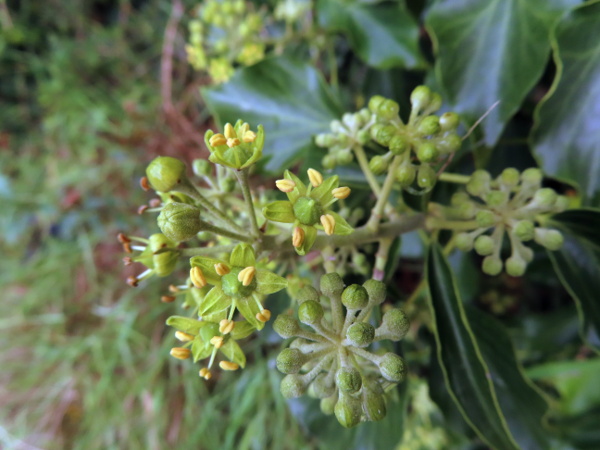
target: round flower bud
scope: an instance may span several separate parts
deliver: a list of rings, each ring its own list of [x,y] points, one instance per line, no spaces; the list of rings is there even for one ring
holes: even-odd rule
[[[549,250],[554,251],[559,250],[562,246],[564,241],[564,237],[559,231],[550,229],[536,228],[534,235],[535,241]]]
[[[461,251],[466,252],[470,251],[473,247],[474,239],[470,233],[461,233],[456,236],[455,240],[455,244],[457,248]]]
[[[315,200],[309,197],[301,197],[296,200],[293,206],[294,215],[298,220],[301,224],[311,226],[319,222],[319,218],[323,213],[321,205]]]
[[[427,164],[421,164],[418,171],[417,176],[417,182],[418,186],[424,189],[428,189],[433,188],[436,182],[437,178],[436,172]]]
[[[212,172],[212,165],[208,160],[204,159],[195,159],[192,164],[193,171],[196,176],[200,177],[205,176],[209,176]]]
[[[335,134],[343,134],[347,131],[344,125],[339,120],[335,120],[330,123],[330,127],[331,131]]]
[[[398,168],[396,171],[396,179],[402,187],[407,187],[411,185],[414,181],[416,177],[416,170],[413,165],[407,162],[407,163],[400,166]]]
[[[353,284],[344,289],[341,298],[342,302],[347,309],[352,310],[359,310],[364,308],[367,306],[369,299],[368,293],[364,287],[357,284]]]
[[[402,135],[396,135],[390,140],[389,147],[390,151],[395,155],[401,155],[410,148],[410,143],[408,139]]]
[[[485,201],[490,207],[495,208],[505,205],[509,199],[509,193],[505,191],[494,190],[489,192],[485,196]]]
[[[487,171],[481,170],[476,170],[471,176],[470,180],[466,185],[466,189],[471,195],[478,196],[482,196],[489,189],[489,185],[491,181],[491,176]]]
[[[522,220],[517,222],[513,228],[513,233],[519,240],[524,241],[528,241],[533,239],[535,227],[533,222],[529,220]]]
[[[361,130],[356,133],[356,139],[359,143],[359,144],[363,145],[367,144],[370,140],[371,139],[370,132],[367,130]]]
[[[386,99],[380,103],[376,111],[373,112],[380,117],[387,120],[391,120],[398,117],[399,111],[399,107],[398,103],[390,99]]]
[[[493,276],[498,275],[502,270],[503,264],[500,258],[495,256],[488,256],[483,260],[482,267],[482,271],[487,274]]]
[[[366,281],[363,285],[368,294],[369,300],[373,305],[378,305],[384,302],[386,298],[387,292],[386,284],[381,281],[371,279]]]
[[[455,130],[458,126],[460,119],[459,115],[454,112],[446,112],[440,116],[439,121],[440,126],[442,131],[446,131]]]
[[[525,273],[527,265],[526,261],[520,257],[515,255],[516,256],[512,256],[506,260],[505,267],[507,274],[514,277],[520,277]]]
[[[478,227],[485,228],[493,227],[496,223],[496,215],[492,211],[488,210],[481,210],[477,212],[475,219],[477,223]]]
[[[496,245],[494,239],[487,235],[483,235],[476,238],[474,244],[474,248],[477,253],[482,256],[486,256],[492,254]]]
[[[280,390],[283,396],[288,399],[295,398],[302,396],[306,391],[307,387],[304,381],[301,376],[295,374],[291,374],[284,377],[281,382],[280,386]]]
[[[336,167],[336,158],[331,154],[329,154],[322,158],[322,165],[324,169],[329,170],[330,170]]]
[[[348,148],[340,151],[336,153],[336,160],[339,165],[345,165],[349,164],[353,161],[354,157],[352,151]]]
[[[499,177],[500,183],[508,187],[514,187],[519,184],[520,175],[519,171],[514,168],[505,168]]]
[[[330,415],[334,413],[335,404],[336,405],[338,400],[338,396],[333,394],[327,398],[323,398],[320,403],[320,407],[322,412],[326,415]]]
[[[371,389],[369,387],[365,386],[362,391],[362,405],[364,413],[369,421],[378,421],[383,419],[386,415],[386,411],[385,396],[381,393]]]
[[[400,382],[404,379],[406,372],[406,366],[404,360],[399,356],[393,353],[387,352],[381,359],[378,365],[381,373],[384,378],[390,381],[395,382]]]
[[[323,294],[328,297],[333,298],[339,298],[344,290],[344,283],[341,277],[336,273],[329,273],[322,276],[320,280],[320,289]]]
[[[305,361],[305,356],[300,350],[293,348],[286,348],[277,356],[276,363],[277,369],[281,372],[285,374],[294,374],[299,372]]]
[[[446,154],[455,152],[459,150],[462,145],[462,141],[461,137],[454,133],[445,136],[436,140],[437,144],[437,148],[441,153]]]
[[[282,314],[277,317],[273,324],[273,329],[280,337],[284,338],[288,338],[296,336],[300,328],[298,321],[293,317],[286,314]]]
[[[342,392],[352,393],[356,393],[361,389],[362,385],[362,378],[358,370],[353,367],[341,367],[336,373],[336,384]]]
[[[376,155],[369,161],[369,168],[375,175],[379,175],[384,173],[388,169],[389,165],[389,159],[382,157],[384,156]]]
[[[377,113],[378,110],[382,103],[386,100],[384,96],[377,95],[370,98],[368,105],[369,110],[373,113]]]
[[[389,310],[383,315],[382,324],[378,330],[380,330],[386,334],[391,336],[391,340],[396,341],[401,340],[405,336],[409,329],[410,323],[404,311],[395,308]]]
[[[379,133],[386,125],[380,123],[376,123],[370,127],[369,132],[370,135],[373,140],[376,140],[376,138]]]
[[[157,219],[157,224],[164,235],[177,242],[181,242],[186,241],[196,236],[198,232],[203,229],[203,223],[200,218],[200,210],[194,206],[183,203],[172,202],[166,204],[163,208]]]
[[[159,253],[152,256],[152,263],[155,274],[160,277],[164,277],[170,275],[175,270],[180,252],[174,250]],[[166,247],[175,247],[175,243],[166,236],[160,233],[150,235],[149,246],[153,253]]]
[[[337,140],[335,135],[326,133],[321,133],[323,134],[318,134],[315,138],[315,142],[317,146],[327,148],[332,146],[336,144]]]
[[[299,320],[303,323],[309,325],[318,323],[322,319],[324,312],[322,306],[315,301],[309,300],[304,302],[299,306],[298,313]]]
[[[537,206],[545,207],[549,208],[554,205],[558,196],[554,190],[550,188],[542,188],[537,191],[534,196],[533,201]]]
[[[335,406],[334,411],[336,417],[339,423],[346,428],[354,427],[360,423],[362,409],[360,401],[349,395],[341,394]]]
[[[351,325],[348,329],[346,335],[347,338],[353,346],[358,347],[366,347],[372,343],[374,339],[375,335],[375,328],[370,324],[362,322],[358,322]]]
[[[423,136],[428,136],[433,135],[439,132],[440,130],[439,118],[435,115],[431,115],[422,119],[422,120],[417,129],[418,133]]]
[[[427,109],[431,112],[433,112],[437,111],[441,108],[442,104],[442,96],[437,93],[433,92],[431,100],[429,105]]]
[[[439,153],[435,145],[431,142],[424,142],[418,147],[417,154],[417,158],[422,162],[426,163],[435,161],[439,157]]]
[[[568,197],[563,195],[559,195],[557,198],[554,208],[555,212],[561,212],[569,208],[570,204],[569,198]]]
[[[297,301],[300,303],[307,301],[312,301],[319,302],[319,293],[314,287],[310,286],[305,286],[299,290],[296,296]]]
[[[375,141],[386,148],[389,145],[392,138],[397,135],[397,130],[394,126],[390,125],[386,125],[380,129],[375,137]]]
[[[220,181],[220,188],[223,192],[228,193],[230,193],[234,191],[237,185],[237,183],[235,179],[231,178],[222,178]]]
[[[543,179],[543,175],[541,170],[537,168],[529,168],[522,172],[521,176],[521,180],[523,184],[531,186],[534,185],[539,185]]]
[[[320,373],[311,384],[309,388],[312,392],[315,397],[322,399],[332,396],[335,392],[336,387],[331,377],[328,377],[328,373]]]
[[[421,85],[415,88],[412,92],[410,97],[410,101],[413,108],[417,110],[421,110],[427,107],[431,101],[432,93],[429,87]]]
[[[155,190],[161,192],[168,192],[172,190],[186,178],[185,172],[186,168],[184,163],[177,159],[170,157],[157,157],[149,164],[146,170],[146,175],[150,183]]]

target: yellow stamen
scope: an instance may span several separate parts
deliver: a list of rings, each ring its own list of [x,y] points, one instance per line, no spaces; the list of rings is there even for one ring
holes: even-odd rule
[[[345,199],[350,195],[351,191],[351,189],[347,187],[339,187],[332,190],[332,195],[337,199]]]
[[[199,267],[195,266],[190,269],[190,278],[192,282],[193,285],[197,288],[202,288],[207,285],[207,282],[202,271]]]
[[[239,364],[233,362],[227,361],[222,361],[218,364],[221,368],[221,369],[229,371],[234,371],[239,369]]]
[[[271,316],[271,314],[270,310],[264,309],[263,310],[255,315],[256,319],[264,323],[270,320]]]
[[[170,355],[178,359],[183,360],[188,359],[191,355],[191,350],[187,348],[177,347],[175,347],[170,350]]]
[[[311,168],[307,170],[307,172],[310,182],[315,188],[321,185],[323,181],[323,177],[321,173]]]
[[[327,235],[331,235],[334,233],[335,227],[335,219],[332,215],[328,214],[320,216],[320,221],[323,227],[325,232]]]
[[[205,368],[201,368],[199,372],[200,377],[205,378],[203,379],[207,380],[211,379],[212,375],[209,369]]]
[[[225,126],[224,130],[224,134],[227,139],[237,138],[236,132],[235,131],[233,127],[230,123],[227,123]]]
[[[237,146],[240,144],[240,140],[237,138],[230,138],[228,139],[227,139],[226,143],[229,148],[232,148]]]
[[[210,343],[216,348],[218,349],[222,347],[224,342],[224,338],[221,336],[214,336],[214,337],[210,339]]]
[[[175,337],[179,340],[183,342],[188,342],[193,340],[194,339],[194,335],[180,331],[176,331],[175,333]]]
[[[255,135],[257,134],[252,131],[246,131],[243,135],[243,140],[245,143],[249,143],[254,142],[257,136]]]
[[[240,136],[244,136],[247,131],[249,131],[250,127],[248,123],[243,123],[239,129],[239,134]]]
[[[209,143],[212,147],[216,147],[227,144],[227,138],[224,138],[226,137],[219,133],[214,135],[209,139]]]
[[[293,246],[297,248],[301,246],[304,242],[305,238],[305,233],[303,229],[299,227],[296,227],[293,232],[292,238],[292,242]]]
[[[233,320],[224,319],[220,321],[219,325],[219,329],[220,333],[224,334],[228,334],[234,329],[235,323]]]
[[[238,281],[242,283],[244,287],[245,286],[249,286],[253,280],[256,272],[255,266],[254,268],[252,265],[241,270],[238,275]]]
[[[214,265],[214,267],[216,272],[219,276],[223,276],[231,272],[228,266],[223,263],[218,263]]]
[[[294,181],[285,179],[280,179],[275,182],[277,188],[281,191],[285,193],[288,193],[293,191],[296,185]]]

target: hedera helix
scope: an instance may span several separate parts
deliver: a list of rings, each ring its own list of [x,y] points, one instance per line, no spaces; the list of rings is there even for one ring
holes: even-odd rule
[[[370,188],[372,201],[370,215],[346,205],[353,192],[336,176],[310,169],[304,174],[288,170],[268,188],[251,182],[251,173],[269,139],[260,124],[255,130],[247,123],[226,124],[222,132],[207,131],[204,139],[210,158],[193,162],[194,178],[188,178],[186,164],[172,157],[159,157],[150,163],[140,184],[146,190],[153,189],[159,195],[141,210],[159,213],[156,221],[161,232],[146,238],[119,235],[125,251],[133,254],[124,261],[141,263],[148,269],[127,281],[133,286],[152,276],[166,277],[174,274],[181,259],[187,264],[188,277],[170,285],[170,292],[161,298],[167,303],[179,299],[191,315],[170,317],[166,323],[175,329],[175,338],[181,342],[170,351],[174,358],[200,362],[199,376],[208,381],[222,371],[235,371],[247,365],[241,341],[260,331],[273,315],[264,305],[266,296],[287,289],[290,299],[285,312],[274,319],[273,328],[289,344],[277,357],[277,367],[284,375],[280,391],[287,399],[307,395],[321,399],[322,412],[334,415],[345,428],[386,417],[386,395],[411,369],[386,341],[399,342],[410,330],[409,318],[388,296],[384,278],[392,241],[404,233],[419,229],[435,234],[444,229],[454,232],[447,247],[482,254],[482,271],[493,276],[504,270],[512,276],[522,276],[533,257],[530,240],[552,251],[562,247],[562,233],[544,226],[547,217],[568,207],[568,199],[543,186],[543,175],[537,168],[521,172],[509,167],[495,178],[480,169],[468,176],[444,172],[448,162],[463,142],[457,131],[460,116],[451,112],[435,115],[441,107],[441,97],[423,85],[413,90],[408,121],[401,120],[397,102],[378,96],[371,98],[367,107],[331,123],[331,132],[316,136],[316,144],[326,149],[322,164],[328,171],[356,160]],[[425,195],[439,180],[463,185],[447,205],[430,202],[425,212],[416,212],[403,202],[399,190]],[[378,248],[371,268],[364,255],[364,248],[375,243]],[[363,276],[363,284],[345,284],[344,275]],[[309,267],[314,279],[307,281],[301,275],[301,267]],[[509,256],[504,260],[503,241],[510,242]]]

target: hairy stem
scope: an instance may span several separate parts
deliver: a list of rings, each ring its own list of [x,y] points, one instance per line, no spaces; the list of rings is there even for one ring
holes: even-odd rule
[[[249,183],[249,170],[250,169],[246,168],[235,172],[241,187],[244,198],[250,219],[252,233],[257,239],[260,235],[260,233],[251,193]]]

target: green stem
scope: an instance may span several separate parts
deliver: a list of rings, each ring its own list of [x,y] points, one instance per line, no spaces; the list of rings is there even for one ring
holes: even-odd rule
[[[333,38],[331,38],[328,43],[327,54],[328,52],[328,61],[330,72],[330,83],[337,91],[338,85],[338,71],[336,58],[334,45]]]
[[[380,240],[378,250],[376,256],[375,265],[373,271],[372,278],[379,281],[382,281],[385,275],[385,268],[387,264],[390,249],[393,242],[393,238],[389,238]]]
[[[464,221],[455,221],[440,219],[441,218],[429,217],[426,224],[428,229],[444,229],[458,231],[467,231],[475,229],[480,228],[476,220]]]
[[[231,253],[236,244],[231,245],[226,245],[207,247],[192,247],[180,250],[180,255],[188,257],[199,256],[216,255],[224,253]]]
[[[402,161],[402,156],[395,156],[389,167],[387,175],[382,188],[378,196],[377,202],[373,209],[366,227],[376,232],[385,209],[389,196],[391,193],[395,179],[395,173]]]
[[[214,225],[204,221],[201,221],[203,231],[208,231],[221,236],[227,237],[241,241],[242,242],[251,243],[255,242],[253,238],[249,236],[236,233]]]
[[[250,169],[246,168],[235,172],[240,184],[250,219],[251,223],[252,234],[257,238],[260,236],[260,233],[253,201],[249,183],[249,170]]]
[[[453,183],[464,184],[468,183],[471,177],[466,175],[455,174],[444,172],[439,175],[438,180]]]
[[[370,187],[373,192],[378,198],[380,195],[381,189],[377,180],[375,176],[369,167],[369,164],[365,153],[363,147],[357,144],[353,146],[353,150],[362,171],[365,176]]]

